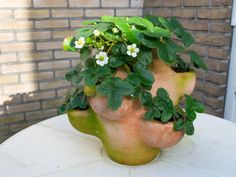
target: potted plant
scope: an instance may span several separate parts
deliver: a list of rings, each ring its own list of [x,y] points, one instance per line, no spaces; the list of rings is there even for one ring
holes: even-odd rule
[[[65,51],[80,52],[80,63],[71,71],[66,74],[65,78],[75,86],[75,89],[67,95],[65,102],[59,109],[61,113],[66,112],[73,127],[82,132],[96,136],[101,139],[108,155],[111,159],[119,163],[129,165],[137,165],[144,164],[153,160],[160,152],[160,148],[164,148],[172,146],[179,142],[184,134],[191,135],[195,132],[193,122],[196,118],[196,112],[204,112],[204,106],[190,96],[195,86],[196,80],[196,74],[193,68],[199,68],[206,69],[206,66],[197,53],[189,48],[194,42],[192,35],[185,30],[176,18],[172,17],[168,19],[166,18],[154,16],[138,17],[122,17],[102,16],[100,20],[88,20],[83,22],[84,27],[77,30],[75,37],[69,37],[64,40],[63,47]],[[185,55],[185,59],[181,58]]]

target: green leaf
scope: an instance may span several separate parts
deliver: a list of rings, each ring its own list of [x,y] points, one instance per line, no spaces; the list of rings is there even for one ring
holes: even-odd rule
[[[159,17],[159,21],[163,27],[164,27],[169,30],[172,30],[172,26],[170,22],[167,18],[161,17]]]
[[[171,35],[170,31],[159,27],[156,27],[150,30],[143,31],[144,34],[150,37],[156,37],[154,38],[165,37],[170,38],[171,36]]]
[[[141,83],[141,81],[138,75],[134,73],[130,72],[125,80],[129,82],[131,85],[135,86],[139,86]]]
[[[158,51],[157,51],[160,58],[161,59],[166,63],[169,64],[173,63],[176,59],[176,50],[175,46],[172,41],[168,40],[166,40],[162,42],[160,46]]]
[[[61,105],[58,109],[58,113],[60,114],[64,114],[66,111],[66,109],[67,105],[65,103]]]
[[[145,113],[144,118],[146,120],[154,120],[156,117],[156,119],[160,118],[161,114],[159,110],[157,108],[153,107],[153,109],[152,107],[150,111],[149,109],[149,111]]]
[[[74,110],[75,109],[78,108],[84,110],[82,109],[86,109],[88,107],[88,103],[87,98],[82,91],[81,93],[80,93],[71,99],[70,104]]]
[[[94,31],[96,29],[100,31],[100,32],[104,32],[108,30],[111,26],[111,24],[109,23],[101,23],[94,25],[93,29],[94,27]]]
[[[101,20],[104,22],[114,22],[115,21],[115,17],[111,16],[101,16]]]
[[[151,15],[147,15],[146,17],[145,15],[145,19],[149,20],[151,22],[156,26],[160,26],[161,24],[159,21],[159,17]]]
[[[161,121],[164,122],[164,123],[169,121],[172,117],[172,113],[166,110],[165,109],[162,113],[161,117]]]
[[[109,108],[113,109],[111,110],[116,110],[120,107],[122,103],[122,98],[124,98],[120,95],[118,95],[113,92],[112,92],[110,96],[108,98],[108,104]]]
[[[99,20],[86,20],[82,22],[82,25],[93,25],[99,22],[102,22]]]
[[[89,68],[87,69],[81,73],[82,74],[80,75],[84,77],[84,81],[85,85],[90,86],[95,86],[98,80],[98,76],[95,69],[91,68]]]
[[[123,96],[127,96],[132,94],[134,91],[134,89],[132,85],[126,81],[124,81],[117,77],[103,81],[100,85],[98,85],[96,89],[98,93],[104,96],[107,96],[108,98],[108,107],[112,109],[113,110],[117,110],[119,107],[121,105]],[[112,100],[113,98],[117,100],[114,100],[114,103],[112,103]]]
[[[191,34],[188,32],[184,30],[180,30],[180,33],[179,34],[181,38],[184,45],[184,46],[188,47],[194,43],[195,41]]]
[[[192,64],[197,68],[207,69],[207,65],[205,64],[201,58],[196,52],[191,50],[191,51],[188,52],[189,55],[191,60]]]
[[[186,115],[188,120],[190,121],[194,121],[195,120],[197,116],[194,110],[187,108],[186,109]]]
[[[110,56],[109,62],[109,66],[113,67],[114,68],[120,67],[120,66],[124,64],[124,63],[120,58],[120,56],[119,56],[114,55]]]
[[[93,36],[93,29],[89,28],[82,28],[76,31],[76,38],[77,40],[81,37],[87,38],[91,36],[92,34]]]
[[[143,46],[144,44],[146,47],[153,48],[159,48],[161,44],[159,39],[158,41],[156,38],[147,37],[147,35],[145,38],[145,35],[142,39]]]
[[[124,18],[117,18],[119,17],[115,18],[114,23],[115,21],[115,24],[122,32],[127,33],[131,31],[129,24],[125,22]]]
[[[183,27],[180,22],[175,18],[177,17],[172,17],[170,18],[171,30],[182,29],[183,29]]]
[[[81,72],[81,71],[83,67],[84,66],[80,63],[76,65],[75,68],[75,69],[78,73]]]
[[[203,113],[204,111],[204,107],[200,102],[188,95],[185,95],[186,103],[186,109],[190,109],[200,113]]]
[[[107,66],[102,66],[104,67],[99,67],[96,71],[97,76],[100,78],[105,78],[111,76],[112,73],[110,68]]]
[[[174,130],[179,131],[183,129],[184,129],[185,126],[184,121],[183,119],[179,119],[175,122],[174,123]]]
[[[91,49],[87,47],[83,47],[80,51],[80,59],[85,60],[91,57]]]
[[[65,76],[65,79],[68,81],[73,82],[71,83],[77,85],[80,84],[80,82],[81,82],[83,78],[79,75],[78,71],[74,70],[67,72]]]
[[[192,122],[186,121],[185,126],[185,133],[188,135],[193,135],[194,133],[194,126]]]
[[[85,74],[84,81],[87,86],[95,86],[98,80],[98,76],[94,74],[87,74],[86,76]]]
[[[112,54],[117,55],[121,54],[120,53],[120,48],[121,48],[120,44],[117,44],[113,46],[111,50],[112,52]]]
[[[152,61],[152,51],[150,50],[140,50],[140,52],[138,54],[137,58],[140,64],[141,63],[143,65],[149,65]]]
[[[141,17],[134,17],[130,18],[127,20],[129,24],[133,24],[138,25],[144,27],[148,29],[154,28],[154,25],[149,21]]]
[[[126,31],[126,36],[129,42],[139,44],[142,38],[143,37],[141,32],[137,30],[132,30],[127,32]]]
[[[140,96],[140,101],[142,105],[147,106],[151,104],[152,104],[152,94],[151,93],[147,91],[143,91]]]
[[[174,114],[175,112],[174,106],[172,101],[169,96],[168,92],[163,88],[159,88],[157,91],[157,96],[153,98],[153,104],[157,106],[160,109],[164,111],[165,110]]]
[[[142,84],[147,85],[152,85],[154,81],[154,77],[152,73],[144,67],[142,67],[136,64],[135,67],[135,71],[139,77],[142,83]]]

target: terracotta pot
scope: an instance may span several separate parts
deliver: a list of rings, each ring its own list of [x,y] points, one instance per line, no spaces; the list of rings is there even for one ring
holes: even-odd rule
[[[160,152],[160,148],[165,148],[170,147],[179,142],[184,135],[184,132],[180,131],[174,131],[173,127],[173,123],[162,124],[161,122],[155,121],[144,121],[143,116],[146,111],[144,107],[140,105],[140,103],[130,98],[124,98],[121,107],[116,111],[110,110],[107,106],[107,98],[97,95],[90,98],[89,101],[91,106],[89,110],[81,111],[75,110],[67,113],[73,127],[82,132],[96,136],[102,140],[107,153],[112,160],[119,163],[129,165],[139,165],[147,163],[153,160]],[[182,73],[176,73],[168,66],[159,60],[154,60],[151,68],[150,68],[156,78],[151,91],[154,96],[158,88],[163,87],[169,92],[170,97],[175,105],[178,104],[180,98],[185,94],[191,94],[195,86],[196,80],[196,75],[194,72]],[[122,72],[118,72],[116,75],[122,78],[126,76],[126,74]]]

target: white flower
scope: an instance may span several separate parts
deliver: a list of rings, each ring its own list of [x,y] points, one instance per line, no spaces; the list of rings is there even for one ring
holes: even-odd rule
[[[94,30],[94,32],[93,32],[95,36],[99,36],[101,32],[98,30]]]
[[[83,48],[83,47],[85,43],[85,38],[84,37],[80,37],[78,41],[75,41],[75,48],[79,48],[79,49]]]
[[[104,46],[102,46],[98,49],[102,51],[103,49],[104,51]]]
[[[109,58],[108,57],[106,52],[101,52],[103,51],[99,52],[100,53],[95,56],[96,60],[96,63],[101,66],[103,66],[108,63]]]
[[[128,45],[127,48],[128,49],[127,54],[130,56],[135,57],[133,58],[137,57],[137,55],[139,52],[139,47],[138,49],[136,44],[131,44],[133,45]]]
[[[118,28],[114,27],[115,28],[112,28],[113,33],[118,33],[119,32]]]

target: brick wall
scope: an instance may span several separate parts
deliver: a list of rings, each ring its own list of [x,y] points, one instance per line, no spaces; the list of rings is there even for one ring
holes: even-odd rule
[[[135,0],[78,0],[0,0],[0,95],[0,142],[24,128],[39,121],[57,115],[57,107],[62,103],[66,90],[70,85],[63,78],[66,71],[67,71],[78,62],[78,54],[74,53],[66,53],[61,50],[61,45],[64,38],[73,34],[73,30],[81,26],[81,21],[85,18],[95,18],[104,15],[142,15],[142,2]]]
[[[143,0],[0,0],[0,142],[24,128],[37,122],[48,118],[57,115],[57,108],[61,103],[67,89],[70,85],[63,78],[66,71],[67,71],[78,62],[78,55],[74,53],[66,53],[61,50],[61,43],[64,38],[69,35],[73,35],[73,30],[81,26],[80,22],[86,18],[96,18],[102,15],[113,15],[124,16],[141,15]],[[207,105],[207,112],[217,115],[222,116],[223,110],[229,47],[230,39],[230,30],[229,22],[232,0],[161,0],[152,0],[151,4],[157,7],[151,11],[157,15],[167,16],[174,15],[180,18],[183,22],[185,27],[194,33],[197,38],[197,43],[194,47],[205,59],[209,66],[209,72],[198,71],[199,77],[196,92],[193,94],[200,99]]]
[[[231,30],[230,21],[232,4],[232,0],[146,0],[144,13],[150,13],[167,17],[172,16],[176,16],[183,24],[186,29],[193,33],[196,39],[196,43],[193,47],[204,59],[208,66],[208,71],[199,70],[197,71],[198,75],[198,80],[194,96],[196,97],[204,103],[206,107],[206,112],[218,116],[223,117],[224,107],[224,102],[226,89],[228,62],[231,38]],[[150,5],[155,6],[154,8],[150,8]]]

